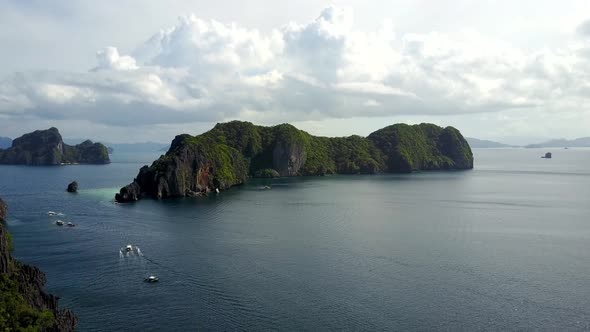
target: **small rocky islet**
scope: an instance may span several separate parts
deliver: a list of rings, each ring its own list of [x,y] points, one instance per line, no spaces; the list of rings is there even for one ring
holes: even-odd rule
[[[77,193],[78,189],[78,182],[76,181],[74,181],[67,185],[66,191],[70,193]]]
[[[110,161],[107,147],[100,143],[95,143],[89,140],[73,146],[64,143],[58,129],[54,127],[44,130],[38,130],[24,135],[13,140],[11,147],[4,149],[0,149],[0,164],[27,165],[35,166],[56,165],[79,164],[108,164]]]
[[[219,190],[226,190],[233,186],[241,184],[251,177],[306,176],[320,176],[334,174],[410,173],[415,171],[438,170],[460,170],[473,168],[473,155],[469,144],[458,130],[452,127],[443,128],[433,124],[422,123],[417,125],[395,124],[376,131],[365,137],[355,135],[335,138],[313,136],[288,124],[269,127],[255,125],[249,122],[234,121],[218,124],[208,132],[195,136],[184,134],[175,137],[167,153],[148,166],[143,166],[132,183],[120,189],[114,198],[119,202],[131,202],[146,196],[160,199],[174,197],[196,196]]]

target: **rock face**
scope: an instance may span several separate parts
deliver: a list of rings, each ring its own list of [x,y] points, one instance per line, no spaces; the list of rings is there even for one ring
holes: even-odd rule
[[[185,134],[177,136],[173,141],[169,150],[151,165],[142,167],[132,183],[122,188],[115,198],[119,202],[131,202],[146,196],[160,199],[171,197],[194,196],[217,190],[224,190],[243,183],[249,176],[264,177],[338,174],[372,174],[386,172],[410,172],[422,170],[453,170],[473,168],[473,156],[469,145],[458,130],[452,127],[442,128],[432,124],[409,125],[397,124],[378,130],[367,137],[353,136],[336,138],[316,137],[287,124],[270,127],[257,126],[247,122],[234,121],[218,124],[211,130],[201,135],[193,136]]]
[[[89,140],[75,146],[71,146],[64,143],[58,130],[53,127],[47,130],[38,130],[34,132],[26,134],[14,140],[11,147],[5,150],[0,150],[0,164],[44,165],[54,165],[78,163],[93,164],[105,164],[110,163],[107,147],[100,143],[94,143]]]
[[[153,163],[151,167],[143,166],[134,182],[120,190],[116,197],[117,202],[126,202],[138,200],[142,194],[149,194],[158,199],[170,197],[194,196],[213,191],[217,189],[222,190],[227,189],[234,185],[241,183],[248,177],[247,166],[242,155],[237,150],[204,137],[193,137],[189,135],[179,135],[174,140],[168,153]]]
[[[58,308],[58,298],[42,291],[46,280],[45,274],[35,267],[20,263],[11,256],[12,246],[11,238],[5,227],[5,220],[7,213],[7,206],[0,198],[0,305],[5,311],[0,310],[0,330],[12,330],[17,331],[30,325],[34,330],[53,331],[75,331],[78,321],[76,316],[71,311]]]
[[[8,209],[6,204],[0,197],[0,221],[5,221],[8,214]]]
[[[78,185],[77,181],[72,181],[67,187],[67,192],[74,193],[76,193],[78,189]]]
[[[9,268],[10,256],[10,250],[12,245],[9,242],[8,236],[4,228],[4,224],[8,213],[7,207],[3,200],[0,197],[0,273],[7,273]]]

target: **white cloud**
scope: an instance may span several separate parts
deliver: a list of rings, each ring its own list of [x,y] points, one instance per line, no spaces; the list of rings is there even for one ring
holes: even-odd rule
[[[328,7],[322,11],[319,17],[309,24],[302,25],[291,23],[282,29],[282,33],[285,46],[285,51],[280,65],[285,67],[292,72],[302,73],[323,82],[332,82],[337,80],[339,71],[345,63],[345,53],[347,46],[347,36],[351,34],[353,19],[351,9],[340,9],[333,7]]]
[[[562,48],[527,50],[490,39],[473,30],[465,30],[455,34],[436,32],[398,35],[394,31],[392,21],[386,21],[375,31],[355,30],[352,8],[327,7],[316,19],[304,24],[290,23],[266,33],[232,23],[226,24],[192,15],[180,17],[176,25],[158,32],[139,45],[130,55],[121,55],[115,47],[107,47],[97,53],[97,66],[88,72],[30,72],[15,74],[0,83],[0,115],[50,120],[71,119],[77,121],[90,121],[109,126],[158,125],[162,126],[186,123],[219,121],[238,118],[266,123],[294,121],[314,121],[333,118],[442,115],[481,114],[493,112],[509,112],[558,118],[561,110],[566,108],[570,119],[590,121],[590,46],[587,41],[574,38],[572,44]],[[586,22],[577,31],[584,35]]]
[[[214,73],[230,71],[243,71],[264,68],[267,63],[272,60],[276,52],[280,50],[282,46],[280,36],[277,31],[268,36],[262,36],[259,31],[242,28],[233,23],[226,25],[216,21],[200,19],[193,15],[179,17],[177,25],[154,35],[143,44],[139,46],[134,53],[137,58],[146,65],[165,67],[189,67],[199,73]]]
[[[377,95],[392,95],[403,96],[407,97],[416,98],[416,95],[410,92],[406,92],[397,88],[379,83],[365,82],[347,82],[334,85],[335,90],[345,91],[355,93],[366,95],[376,94]]]
[[[97,52],[97,57],[98,65],[95,70],[132,70],[139,69],[134,58],[130,56],[120,56],[117,48],[113,47],[106,47],[106,48]]]

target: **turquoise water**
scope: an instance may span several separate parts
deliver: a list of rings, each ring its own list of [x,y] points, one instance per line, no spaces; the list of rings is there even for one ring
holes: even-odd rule
[[[80,316],[80,331],[281,330],[516,330],[590,330],[590,149],[554,150],[553,160],[538,158],[547,151],[532,149],[475,149],[476,167],[473,171],[416,173],[408,175],[342,176],[252,181],[246,185],[205,198],[160,201],[144,200],[134,204],[114,204],[113,197],[119,187],[130,182],[141,166],[158,155],[113,155],[113,164],[100,166],[35,167],[0,166],[0,194],[10,205],[9,229],[14,233],[17,257],[48,272],[48,291],[60,295],[62,305],[71,308]],[[77,228],[58,227],[46,211],[64,212],[63,220],[77,223]],[[120,257],[118,250],[128,243],[138,246],[143,254]],[[64,189],[71,180],[78,180],[81,190],[78,194],[67,194]],[[160,276],[160,284],[147,284],[141,281],[150,273]],[[272,190],[260,190],[263,185],[272,185]]]

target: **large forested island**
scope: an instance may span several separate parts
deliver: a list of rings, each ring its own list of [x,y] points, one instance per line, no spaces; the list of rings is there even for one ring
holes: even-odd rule
[[[473,169],[473,156],[469,145],[458,130],[452,127],[443,128],[425,123],[417,125],[395,124],[374,132],[367,137],[355,136],[333,138],[313,136],[288,124],[284,124],[271,127],[258,126],[248,122],[233,121],[217,124],[212,130],[197,136],[185,134],[174,137],[168,152],[150,165],[142,167],[132,183],[122,188],[115,198],[120,202],[136,201],[143,196],[158,198],[197,196],[212,191],[228,189],[232,186],[244,183],[250,177],[311,176],[337,174],[367,174],[440,170]]]
[[[24,135],[13,140],[10,148],[4,150],[0,148],[0,164],[8,164],[31,165],[35,166],[44,165],[53,165],[74,164],[78,163],[85,164],[105,164],[110,163],[107,147],[100,143],[94,143],[88,139],[80,144],[73,146],[65,144],[57,128],[52,128],[45,130],[38,130]]]
[[[7,213],[7,206],[0,197],[0,331],[75,331],[77,323],[77,318],[71,311],[58,308],[58,298],[44,292],[43,287],[45,283],[45,274],[35,267],[21,263],[12,257],[11,253],[13,249],[12,239],[5,226],[5,220]]]

